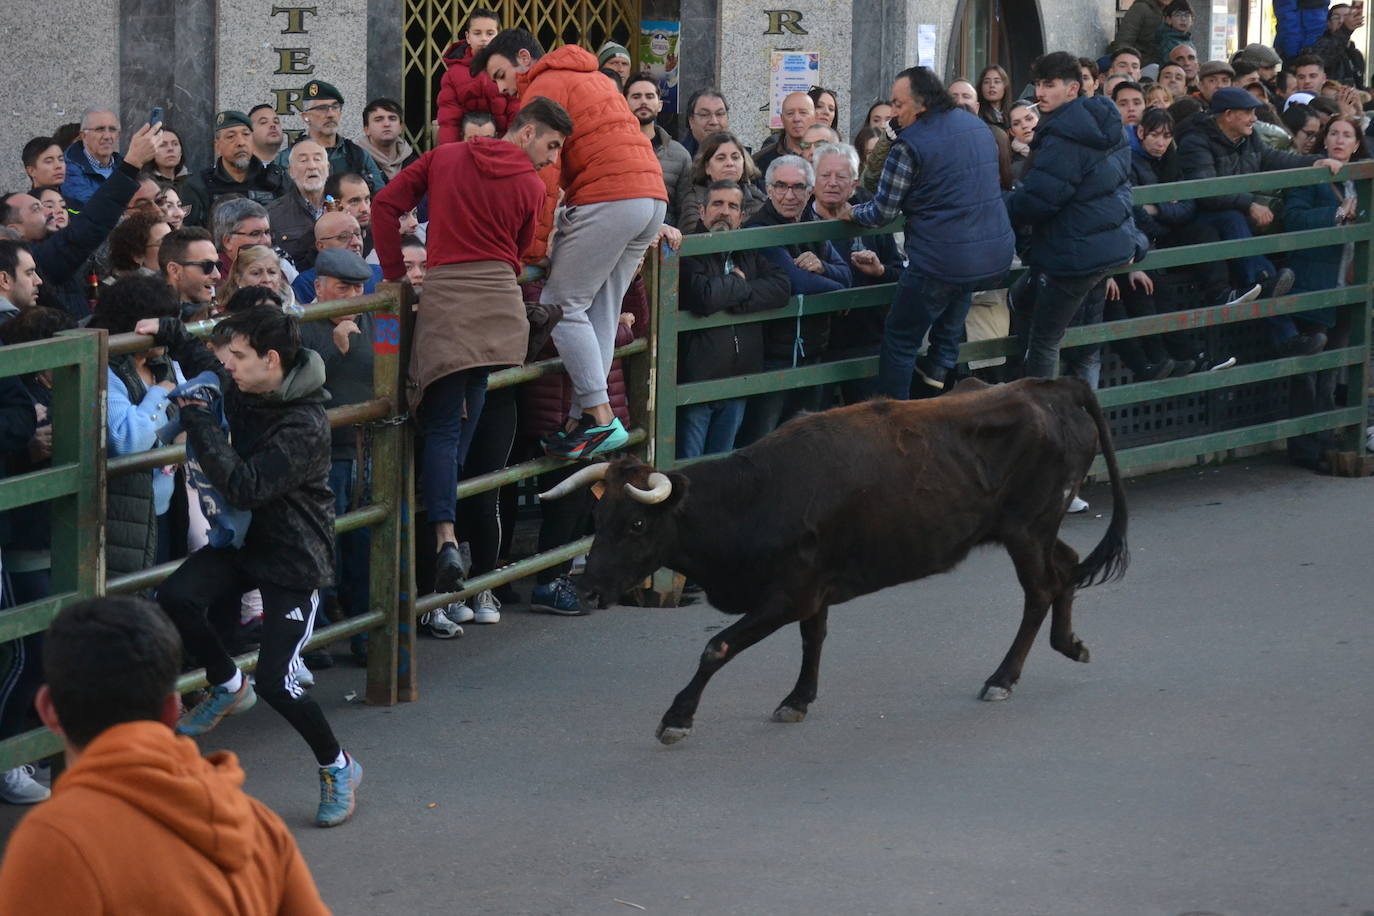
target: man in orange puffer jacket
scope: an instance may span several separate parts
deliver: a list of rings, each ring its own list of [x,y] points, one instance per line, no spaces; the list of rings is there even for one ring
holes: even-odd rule
[[[465,114],[472,111],[485,111],[490,113],[496,126],[496,136],[504,135],[519,109],[519,100],[503,94],[485,73],[473,75],[470,70],[473,59],[500,31],[500,18],[498,12],[478,7],[469,17],[464,39],[451,44],[442,57],[446,68],[437,101],[439,144],[461,141],[461,123]]]
[[[607,384],[622,300],[646,251],[662,231],[668,203],[661,168],[652,147],[613,81],[598,71],[596,56],[571,44],[545,55],[537,40],[525,29],[509,29],[498,34],[474,59],[470,72],[487,74],[506,95],[528,99],[541,96],[561,104],[573,118],[573,132],[565,142],[559,162],[541,171],[548,191],[544,212],[525,261],[544,259],[560,190],[564,195],[541,302],[562,305],[563,317],[551,332],[573,383],[574,395],[566,428],[545,440],[547,455],[577,460],[611,452],[625,444],[629,436],[609,404]]]

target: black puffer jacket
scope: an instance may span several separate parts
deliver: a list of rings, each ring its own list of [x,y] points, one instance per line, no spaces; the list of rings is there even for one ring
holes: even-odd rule
[[[285,194],[293,186],[276,161],[265,165],[253,155],[250,161],[244,181],[235,181],[223,168],[222,161],[217,160],[214,166],[204,169],[187,179],[183,185],[183,194],[190,208],[189,224],[209,228],[209,217],[216,201],[224,195],[237,194],[255,201],[265,206]]]
[[[1138,187],[1179,181],[1183,179],[1177,148],[1173,144],[1158,158],[1151,156],[1144,150],[1134,128],[1129,128],[1128,133],[1132,149],[1130,174],[1132,186]],[[1190,199],[1154,204],[1155,213],[1151,214],[1142,206],[1135,206],[1133,212],[1136,225],[1153,243],[1168,236],[1173,229],[1192,221],[1196,215],[1196,202]]]
[[[1215,118],[1201,116],[1185,120],[1176,139],[1184,178],[1190,180],[1215,178],[1310,166],[1322,157],[1314,155],[1302,155],[1276,150],[1264,144],[1257,133],[1252,133],[1237,142],[1231,141],[1217,125]],[[1198,199],[1197,204],[1202,210],[1246,210],[1255,200],[1249,192],[1242,192]]]
[[[329,422],[325,413],[324,363],[316,352],[303,348],[277,391],[264,396],[240,392],[211,352],[175,318],[162,318],[157,336],[190,377],[210,369],[220,374],[232,444],[224,436],[209,409],[192,407],[181,410],[182,421],[205,475],[231,505],[254,514],[242,549],[245,570],[255,578],[292,589],[314,589],[332,584],[334,579],[334,497],[328,485],[331,445]]]
[[[1018,230],[1029,229],[1029,246],[1022,260],[1044,273],[1056,276],[1089,276],[1126,263],[1137,253],[1137,233],[1133,225],[1129,174],[1130,154],[1119,111],[1109,98],[1077,98],[1043,117],[1031,143],[1031,157],[1020,185],[1006,197],[1011,225]]]
[[[720,253],[684,258],[681,264],[680,309],[705,317],[721,311],[743,314],[781,308],[786,305],[791,292],[790,282],[784,270],[761,257],[753,249],[734,253]],[[761,371],[763,358],[762,325],[758,322],[690,332],[682,338],[679,371],[679,382],[703,381]],[[745,276],[744,280],[726,267],[739,269]]]

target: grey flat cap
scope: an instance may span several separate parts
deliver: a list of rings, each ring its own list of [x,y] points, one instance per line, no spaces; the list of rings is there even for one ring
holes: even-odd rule
[[[331,277],[354,283],[365,283],[373,278],[373,273],[369,265],[358,255],[348,248],[330,248],[318,253],[315,263],[316,274],[320,277]]]

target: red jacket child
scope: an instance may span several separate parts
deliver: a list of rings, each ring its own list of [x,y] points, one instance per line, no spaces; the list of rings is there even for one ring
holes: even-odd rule
[[[510,121],[519,111],[520,103],[517,98],[504,95],[485,72],[475,77],[469,73],[474,54],[466,40],[461,40],[451,45],[442,57],[447,69],[442,79],[438,102],[439,143],[443,144],[461,141],[461,120],[468,111],[486,111],[491,113],[499,137],[506,132]]]

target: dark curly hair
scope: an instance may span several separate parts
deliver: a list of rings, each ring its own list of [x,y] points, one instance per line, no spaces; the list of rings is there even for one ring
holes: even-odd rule
[[[180,305],[176,294],[161,275],[131,274],[101,288],[97,306],[89,324],[93,328],[104,328],[112,334],[130,333],[141,318],[180,317]]]
[[[123,219],[111,232],[109,238],[110,263],[114,270],[124,272],[132,271],[144,266],[155,269],[154,265],[146,265],[141,262],[148,248],[153,227],[159,223],[167,223],[160,210],[137,209]]]
[[[47,339],[62,331],[74,329],[78,326],[75,320],[67,311],[49,307],[36,306],[24,309],[0,327],[0,343],[10,345]]]

